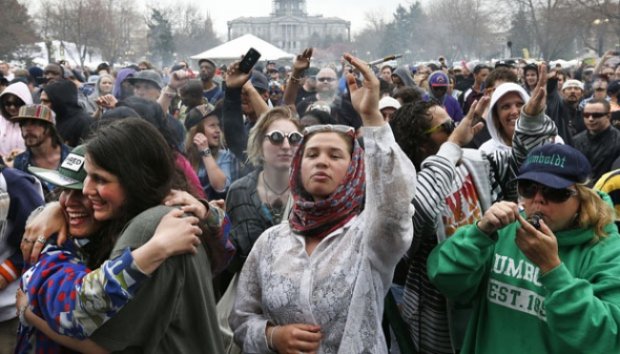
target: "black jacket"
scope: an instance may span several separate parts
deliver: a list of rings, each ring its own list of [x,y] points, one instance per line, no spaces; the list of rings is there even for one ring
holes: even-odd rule
[[[620,155],[620,130],[610,126],[607,130],[595,135],[591,134],[587,131],[583,131],[574,137],[574,147],[585,155],[592,165],[592,176],[590,185],[592,185],[605,173],[610,171],[614,162]]]
[[[79,145],[81,141],[86,139],[90,131],[90,124],[92,119],[82,108],[78,103],[78,94],[77,87],[71,81],[65,80],[60,80],[49,84],[43,88],[52,104],[52,109],[56,115],[56,128],[64,143],[72,147]]]

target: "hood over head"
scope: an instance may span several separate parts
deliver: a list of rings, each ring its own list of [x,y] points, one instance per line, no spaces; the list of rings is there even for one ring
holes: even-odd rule
[[[23,101],[25,105],[29,105],[33,104],[33,99],[29,89],[27,85],[22,82],[16,82],[6,87],[4,91],[0,95],[0,101],[2,97],[9,94],[13,94],[19,98]],[[0,111],[3,117],[8,118],[8,114],[3,106],[0,102]]]
[[[406,66],[400,66],[394,71],[392,75],[397,75],[406,87],[416,87],[416,85],[411,75],[409,68]]]
[[[493,93],[489,107],[488,111],[485,117],[487,127],[492,139],[497,142],[501,145],[506,145],[500,135],[494,119],[493,118],[494,113],[494,109],[500,98],[501,98],[508,93],[515,92],[519,94],[525,103],[529,102],[530,97],[522,86],[514,83],[504,83],[497,87]]]
[[[72,82],[68,80],[59,80],[45,86],[43,89],[46,93],[52,105],[53,110],[59,119],[61,119],[71,111],[82,110],[78,103],[78,93],[76,85]]]

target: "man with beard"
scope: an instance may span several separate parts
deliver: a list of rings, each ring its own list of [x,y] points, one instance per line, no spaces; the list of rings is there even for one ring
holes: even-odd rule
[[[59,135],[56,129],[56,117],[54,112],[46,106],[37,104],[21,106],[17,115],[11,118],[11,120],[18,123],[20,127],[26,148],[26,151],[16,156],[14,162],[13,167],[25,172],[29,172],[27,167],[31,166],[55,170],[70,152],[70,148],[62,143]],[[56,186],[41,180],[47,201],[54,199],[51,193]]]
[[[223,91],[218,84],[213,81],[216,69],[216,65],[215,62],[209,59],[199,59],[200,79],[202,82],[203,91],[203,95],[210,103],[214,104],[219,99],[223,98]]]
[[[561,116],[565,119],[568,124],[568,128],[572,137],[586,129],[584,124],[581,110],[579,109],[579,105],[584,93],[584,87],[583,83],[577,80],[572,79],[566,81],[562,87],[563,107]]]

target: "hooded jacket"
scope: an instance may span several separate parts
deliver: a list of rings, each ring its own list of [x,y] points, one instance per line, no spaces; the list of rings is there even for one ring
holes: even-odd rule
[[[401,66],[396,69],[392,75],[396,75],[402,81],[405,86],[406,87],[410,87],[417,88],[417,86],[414,81],[410,74],[410,72],[407,66]]]
[[[81,141],[86,138],[90,130],[91,117],[84,111],[78,103],[78,93],[75,84],[67,80],[60,80],[47,85],[43,89],[46,93],[52,105],[52,109],[56,114],[56,128],[64,143],[72,147],[79,145]]]
[[[524,103],[529,102],[530,97],[522,86],[514,83],[505,83],[497,87],[497,88],[493,93],[488,111],[485,117],[487,128],[491,137],[492,138],[480,146],[480,150],[488,154],[490,154],[497,150],[501,150],[510,151],[510,146],[505,143],[499,131],[500,127],[497,126],[494,118],[493,118],[495,107],[500,99],[505,95],[511,92],[519,93]]]
[[[4,105],[0,104],[0,112],[2,116],[0,119],[0,156],[6,156],[14,149],[25,150],[25,147],[19,124],[14,122],[11,122],[8,113],[5,108]],[[0,94],[0,100],[5,96],[9,94],[15,95],[27,105],[33,104],[32,96],[27,85],[21,82],[17,82],[10,85]]]
[[[617,275],[620,270],[620,236],[613,222],[604,228],[608,236],[600,239],[596,242],[593,228],[577,228],[556,232],[558,254],[562,264],[544,274],[524,254],[515,244],[515,236],[519,223],[515,222],[497,231],[498,236],[496,241],[484,234],[474,225],[462,226],[453,236],[433,250],[428,261],[428,277],[447,297],[463,303],[472,302],[476,308],[469,324],[464,346],[461,353],[577,353],[620,353],[618,330],[620,322],[620,279]],[[606,202],[611,203],[607,195],[600,195]]]

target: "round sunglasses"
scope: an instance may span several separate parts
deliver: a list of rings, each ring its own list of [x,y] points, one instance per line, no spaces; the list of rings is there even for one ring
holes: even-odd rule
[[[277,129],[266,134],[265,137],[268,138],[271,143],[275,145],[279,145],[283,144],[285,138],[288,139],[289,145],[299,145],[303,139],[303,135],[299,132],[295,131],[285,134]]]

